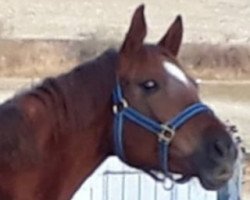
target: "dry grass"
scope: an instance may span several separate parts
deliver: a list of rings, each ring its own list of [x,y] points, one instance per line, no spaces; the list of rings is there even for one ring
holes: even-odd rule
[[[118,47],[118,43],[114,41],[100,41],[94,38],[87,40],[0,40],[0,76],[9,77],[43,77],[57,74],[68,70],[72,67],[78,64],[95,57],[106,49],[112,47]],[[214,45],[205,43],[201,44],[184,44],[180,54],[180,59],[183,65],[188,67],[189,70],[197,77],[202,78],[225,79],[235,79],[250,78],[250,47],[242,45],[232,45],[218,44]]]
[[[237,44],[233,45],[223,44],[214,44],[202,43],[200,44],[186,44],[183,46],[180,58],[183,64],[189,67],[190,70],[197,76],[201,78],[226,79],[235,79],[250,78],[250,46],[243,45]]]

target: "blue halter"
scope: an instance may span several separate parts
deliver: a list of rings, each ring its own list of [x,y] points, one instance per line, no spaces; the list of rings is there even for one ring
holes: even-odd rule
[[[123,144],[123,122],[124,118],[126,118],[148,130],[157,136],[159,141],[159,162],[165,177],[169,175],[168,166],[168,146],[175,134],[177,129],[178,129],[190,119],[198,114],[202,112],[212,112],[212,110],[207,106],[201,103],[196,103],[188,107],[182,111],[177,115],[165,123],[160,123],[143,115],[133,108],[128,106],[127,101],[123,97],[121,87],[118,82],[113,92],[113,101],[114,105],[113,107],[113,111],[115,115],[114,120],[114,131],[113,129],[114,136],[115,152],[121,160],[125,161],[125,158]]]

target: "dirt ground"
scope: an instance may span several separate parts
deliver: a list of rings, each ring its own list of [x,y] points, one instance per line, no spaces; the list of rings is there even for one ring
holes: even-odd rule
[[[158,40],[166,30],[167,26],[172,22],[177,14],[183,15],[185,28],[185,36],[184,40],[187,42],[233,43],[238,42],[243,43],[250,42],[250,28],[249,24],[250,12],[250,4],[249,0],[192,0],[188,1],[184,0],[158,0],[154,1],[150,0],[125,0],[127,1],[107,0],[103,1],[99,0],[92,1],[86,0],[44,0],[40,1],[34,0],[24,0],[20,1],[14,0],[10,0],[6,1],[2,0],[0,3],[1,12],[0,13],[0,27],[1,31],[0,35],[5,38],[22,38],[67,39],[88,39],[94,37],[100,39],[117,39],[119,42],[123,37],[127,29],[132,13],[136,7],[143,2],[146,6],[146,15],[149,26],[149,40]]]

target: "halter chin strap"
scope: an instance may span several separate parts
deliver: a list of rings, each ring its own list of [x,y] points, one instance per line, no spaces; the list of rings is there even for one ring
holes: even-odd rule
[[[164,123],[160,123],[142,114],[133,108],[129,106],[127,102],[123,97],[121,87],[118,82],[113,92],[113,111],[115,116],[114,119],[114,129],[113,131],[115,148],[115,152],[121,160],[125,161],[126,160],[124,152],[123,141],[123,122],[125,118],[148,130],[153,134],[154,134],[158,137],[159,147],[159,160],[162,171],[164,175],[164,178],[158,178],[156,174],[149,170],[144,170],[151,174],[155,179],[162,181],[167,177],[173,180],[173,177],[169,174],[168,165],[168,147],[177,130],[183,125],[190,119],[202,112],[212,112],[212,110],[207,106],[201,103],[196,103],[186,108],[174,117],[168,121]]]

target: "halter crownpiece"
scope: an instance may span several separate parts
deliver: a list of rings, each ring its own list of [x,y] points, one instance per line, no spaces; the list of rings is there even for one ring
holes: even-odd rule
[[[189,120],[195,116],[203,112],[213,112],[208,106],[201,103],[195,103],[186,108],[168,121],[164,123],[160,123],[142,114],[135,109],[131,107],[123,96],[121,87],[118,81],[113,91],[113,103],[114,123],[113,131],[115,150],[116,155],[122,160],[125,161],[126,159],[124,152],[123,141],[123,124],[124,118],[128,119],[133,122],[139,125],[148,130],[153,134],[154,134],[158,137],[159,147],[159,159],[160,165],[164,175],[163,179],[156,178],[162,182],[167,177],[173,179],[169,173],[168,166],[168,147],[177,130]],[[153,172],[149,172],[152,176],[157,177]]]

